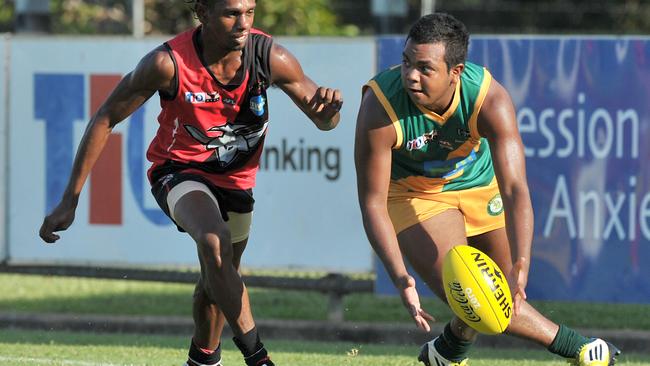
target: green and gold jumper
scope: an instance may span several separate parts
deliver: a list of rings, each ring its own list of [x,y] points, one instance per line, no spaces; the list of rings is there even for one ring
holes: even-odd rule
[[[367,84],[374,92],[393,124],[397,137],[392,156],[391,181],[389,192],[389,212],[392,203],[407,202],[411,206],[420,204],[412,199],[422,199],[447,202],[446,191],[456,202],[457,196],[452,193],[473,191],[482,187],[489,188],[487,208],[482,203],[472,202],[471,205],[481,205],[481,209],[485,208],[489,216],[501,216],[502,207],[494,174],[488,141],[479,135],[477,124],[478,115],[492,80],[491,74],[482,66],[467,62],[457,85],[451,105],[443,115],[439,115],[412,101],[403,86],[399,65],[378,74]],[[411,225],[449,208],[436,206],[435,208],[426,208],[424,213],[415,211],[416,218],[407,220]],[[413,206],[403,212],[414,211]],[[470,211],[482,211],[475,209],[466,209]],[[394,222],[394,212],[390,212]],[[469,212],[463,212],[467,218]],[[489,227],[494,228],[493,222]],[[472,201],[474,197],[467,197]]]

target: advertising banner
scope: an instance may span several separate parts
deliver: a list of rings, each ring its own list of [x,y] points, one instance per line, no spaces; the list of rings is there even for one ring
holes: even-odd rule
[[[647,163],[650,153],[650,109],[647,102],[650,98],[650,38],[544,37],[472,37],[468,60],[486,66],[497,80],[508,90],[514,102],[527,160],[527,176],[535,213],[535,225],[532,263],[527,292],[530,299],[624,302],[650,302],[650,267],[644,264],[650,261],[650,167]],[[404,38],[393,37],[378,40],[378,64],[380,69],[400,63]],[[383,269],[378,265],[377,292],[394,293]]]
[[[33,262],[89,264],[197,265],[196,248],[188,235],[179,233],[154,202],[145,173],[149,166],[145,152],[157,128],[157,118],[160,108],[157,94],[116,128],[82,192],[74,223],[55,245],[45,245],[38,237],[38,230],[45,214],[55,207],[67,183],[76,149],[90,117],[124,74],[132,70],[142,56],[165,39],[67,38],[15,38],[11,45],[10,116],[10,209],[9,236],[12,262]],[[341,89],[345,99],[340,127],[330,132],[319,131],[278,88],[269,93],[270,126],[255,193],[256,203],[251,236],[243,262],[244,267],[267,268],[315,268],[336,271],[368,271],[372,268],[370,251],[364,236],[356,200],[355,179],[352,154],[356,111],[360,97],[360,86],[371,77],[374,70],[375,42],[370,39],[343,40],[335,39],[277,39],[300,60],[305,71],[316,83]],[[355,62],[337,62],[337,54]]]

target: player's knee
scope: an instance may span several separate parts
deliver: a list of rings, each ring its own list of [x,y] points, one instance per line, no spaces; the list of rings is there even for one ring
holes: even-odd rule
[[[226,229],[221,232],[214,232],[204,233],[200,235],[197,235],[196,240],[199,252],[203,259],[217,268],[221,268],[226,264],[232,263],[233,252],[230,240],[230,234],[227,229]]]
[[[203,307],[207,305],[215,304],[216,302],[210,295],[207,286],[204,281],[199,281],[195,287],[193,295],[193,299],[196,306]]]

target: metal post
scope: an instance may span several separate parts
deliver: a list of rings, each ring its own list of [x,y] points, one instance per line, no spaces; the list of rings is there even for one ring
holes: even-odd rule
[[[435,12],[436,2],[436,0],[422,0],[421,3],[421,16],[424,16],[431,13]]]
[[[144,0],[133,0],[133,7],[132,11],[133,21],[133,37],[140,38],[144,37]]]
[[[46,33],[50,31],[51,27],[50,4],[50,0],[16,0],[15,6],[16,16],[16,31],[19,32]]]
[[[145,5],[144,0],[133,0],[132,7],[133,34],[134,38],[141,38],[144,36],[145,16]]]

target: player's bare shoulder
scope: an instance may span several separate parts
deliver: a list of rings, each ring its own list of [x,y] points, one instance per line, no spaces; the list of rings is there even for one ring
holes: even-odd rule
[[[173,92],[171,89],[176,72],[175,64],[166,46],[160,45],[145,55],[138,64],[131,74],[131,82],[133,87],[154,90],[161,90]]]
[[[482,105],[478,118],[479,121],[478,126],[479,132],[481,136],[489,137],[493,136],[503,129],[512,129],[516,124],[515,109],[509,93],[497,80],[492,79],[489,88]]]
[[[503,106],[512,105],[512,101],[510,96],[507,90],[494,78],[490,81],[490,85],[483,104],[483,107],[489,107],[486,109],[505,107]]]
[[[397,135],[392,121],[375,93],[371,87],[366,86],[363,89],[362,99],[357,117],[357,121],[355,139],[357,147],[370,145],[389,150],[394,147],[397,141]]]
[[[371,87],[366,86],[363,89],[362,99],[359,112],[357,123],[360,128],[372,129],[384,127],[392,125],[392,122],[386,111],[374,91]]]
[[[284,84],[285,83],[301,79],[304,77],[304,72],[297,58],[286,48],[277,42],[273,42],[270,52],[270,59],[269,61],[272,78],[272,83]]]

